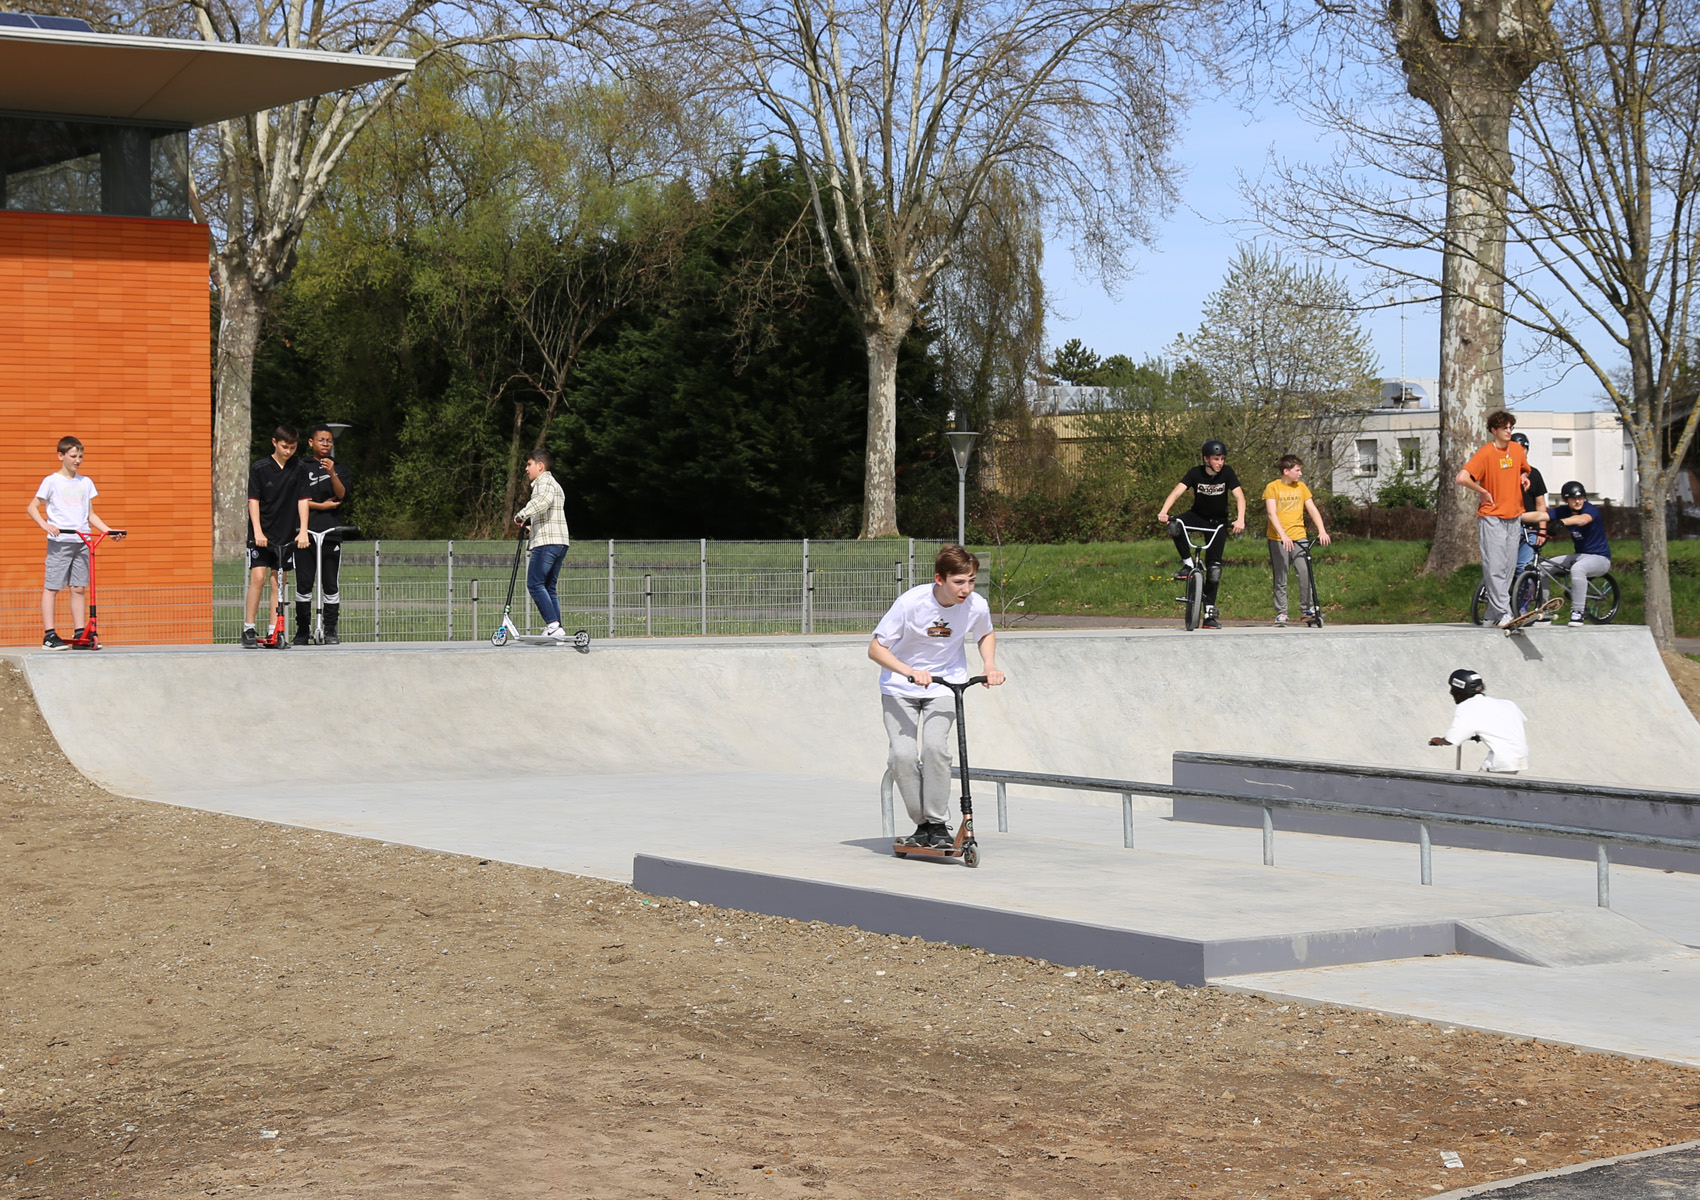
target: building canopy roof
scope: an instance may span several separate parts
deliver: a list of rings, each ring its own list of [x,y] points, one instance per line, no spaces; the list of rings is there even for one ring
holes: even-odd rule
[[[0,111],[114,119],[141,124],[203,125],[385,79],[412,70],[413,60],[247,45],[101,34],[63,27],[42,28],[43,19],[0,13]]]

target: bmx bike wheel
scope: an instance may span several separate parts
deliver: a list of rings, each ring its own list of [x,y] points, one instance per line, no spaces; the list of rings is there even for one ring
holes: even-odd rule
[[[966,867],[973,868],[977,868],[980,861],[980,856],[977,846],[973,845],[966,845],[962,851],[962,858]]]
[[[498,647],[505,645],[508,640],[508,634],[505,626],[496,629],[490,637],[490,641],[493,646]]]
[[[1196,569],[1187,582],[1185,621],[1185,628],[1189,631],[1197,630],[1202,622],[1203,612],[1203,572]]]

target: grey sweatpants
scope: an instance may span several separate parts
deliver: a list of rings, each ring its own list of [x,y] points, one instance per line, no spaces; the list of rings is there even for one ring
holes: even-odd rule
[[[1549,570],[1568,572],[1571,579],[1570,608],[1573,621],[1579,619],[1584,612],[1587,595],[1587,579],[1608,573],[1612,562],[1607,556],[1573,553],[1550,558],[1547,565]],[[1543,585],[1543,599],[1547,591]]]
[[[1288,614],[1288,594],[1287,583],[1290,564],[1299,577],[1301,607],[1307,610],[1315,605],[1314,589],[1309,568],[1309,559],[1295,540],[1292,551],[1285,550],[1281,541],[1267,540],[1273,575],[1273,598],[1275,612],[1280,615]]]
[[[1510,613],[1510,587],[1517,559],[1522,523],[1516,518],[1505,519],[1489,516],[1478,516],[1478,531],[1483,581],[1487,602],[1486,618],[1489,624],[1496,625]]]
[[[931,822],[948,823],[951,788],[951,734],[955,719],[954,696],[945,688],[943,696],[912,698],[882,695],[882,714],[890,745],[889,765],[911,820],[917,825]]]

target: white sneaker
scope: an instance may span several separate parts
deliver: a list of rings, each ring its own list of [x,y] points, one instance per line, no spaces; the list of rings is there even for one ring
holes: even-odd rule
[[[551,623],[544,629],[544,636],[557,641],[563,642],[569,640],[569,636],[562,626],[558,623]]]
[[[1496,628],[1505,628],[1509,626],[1515,618],[1509,613],[1501,617],[1497,623]]]
[[[1569,622],[1566,628],[1581,628],[1584,624],[1584,616],[1580,613],[1572,613],[1569,618]]]
[[[1276,614],[1274,622],[1275,627],[1284,629],[1288,627],[1288,617],[1286,613]]]

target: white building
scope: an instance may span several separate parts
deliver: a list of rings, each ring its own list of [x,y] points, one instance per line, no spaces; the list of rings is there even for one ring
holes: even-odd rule
[[[1381,404],[1329,437],[1320,438],[1316,450],[1329,466],[1334,491],[1362,503],[1373,501],[1380,489],[1402,472],[1413,482],[1433,482],[1438,458],[1438,380],[1411,378],[1385,381]],[[1552,412],[1512,410],[1517,420],[1516,431],[1529,437],[1529,462],[1540,471],[1553,497],[1566,480],[1581,481],[1591,497],[1630,507],[1638,502],[1635,449],[1618,416],[1612,412]]]

